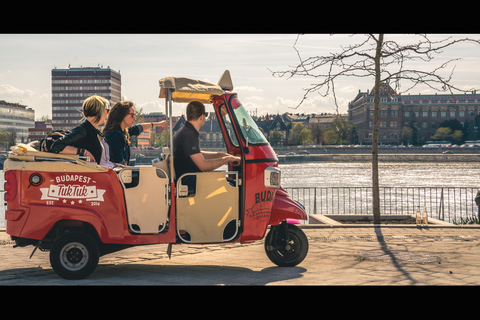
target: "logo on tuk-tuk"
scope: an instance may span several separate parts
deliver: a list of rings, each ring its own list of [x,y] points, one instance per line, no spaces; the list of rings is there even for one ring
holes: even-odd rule
[[[249,218],[258,219],[268,218],[270,215],[274,193],[270,190],[266,190],[255,194],[255,205],[251,208],[246,210],[246,214]]]
[[[64,174],[66,175],[57,176],[53,181],[58,184],[52,184],[47,188],[40,188],[41,194],[41,200],[45,200],[50,201],[63,199],[63,203],[75,204],[75,201],[80,204],[83,200],[90,201],[104,201],[103,195],[107,191],[103,189],[99,189],[94,185],[88,185],[84,184],[91,182],[91,177],[76,174]],[[67,182],[71,182],[73,184],[67,184]]]

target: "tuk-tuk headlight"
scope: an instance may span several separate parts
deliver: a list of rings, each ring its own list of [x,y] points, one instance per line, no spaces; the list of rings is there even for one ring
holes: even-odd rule
[[[275,167],[269,167],[265,169],[264,180],[265,187],[270,188],[280,188],[281,180],[281,170]]]

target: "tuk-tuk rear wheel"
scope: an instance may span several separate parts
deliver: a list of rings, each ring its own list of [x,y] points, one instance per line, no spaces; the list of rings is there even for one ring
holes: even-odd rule
[[[308,252],[308,240],[304,232],[298,227],[287,223],[288,236],[286,235],[284,226],[280,225],[272,228],[267,235],[265,239],[265,248],[267,256],[272,262],[281,267],[292,267],[297,265],[303,261]],[[286,222],[282,222],[282,224],[286,224]]]
[[[53,269],[60,277],[71,280],[76,279],[83,279],[93,272],[98,264],[100,255],[97,243],[87,234],[79,232],[68,232],[56,240],[53,244],[50,251],[50,262]]]

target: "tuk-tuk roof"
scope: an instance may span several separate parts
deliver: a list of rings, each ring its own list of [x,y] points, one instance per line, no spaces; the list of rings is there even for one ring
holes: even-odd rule
[[[229,89],[233,88],[231,81],[230,75],[227,69],[217,84],[211,83],[209,82],[182,77],[176,77],[168,76],[158,81],[161,88],[160,93],[160,98],[166,98],[166,91],[173,88],[172,99],[175,102],[189,102],[195,100],[199,101],[203,103],[207,103],[211,101],[212,95],[221,95],[224,93],[224,89]],[[228,82],[228,86],[224,84]]]

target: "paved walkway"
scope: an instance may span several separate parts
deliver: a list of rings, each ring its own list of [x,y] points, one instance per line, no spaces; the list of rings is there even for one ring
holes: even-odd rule
[[[38,251],[29,259],[33,247],[15,248],[4,231],[0,231],[0,285],[183,285],[343,285],[364,285],[375,286],[398,285],[405,286],[438,285],[480,285],[480,226],[422,228],[398,226],[383,227],[310,225],[303,228],[309,240],[309,252],[302,264],[292,268],[280,268],[271,263],[266,256],[262,241],[247,245],[236,244],[195,246],[191,245],[174,245],[171,260],[166,253],[166,245],[138,246],[101,257],[99,265],[92,275],[83,280],[67,281],[57,276],[50,267],[48,253]]]

